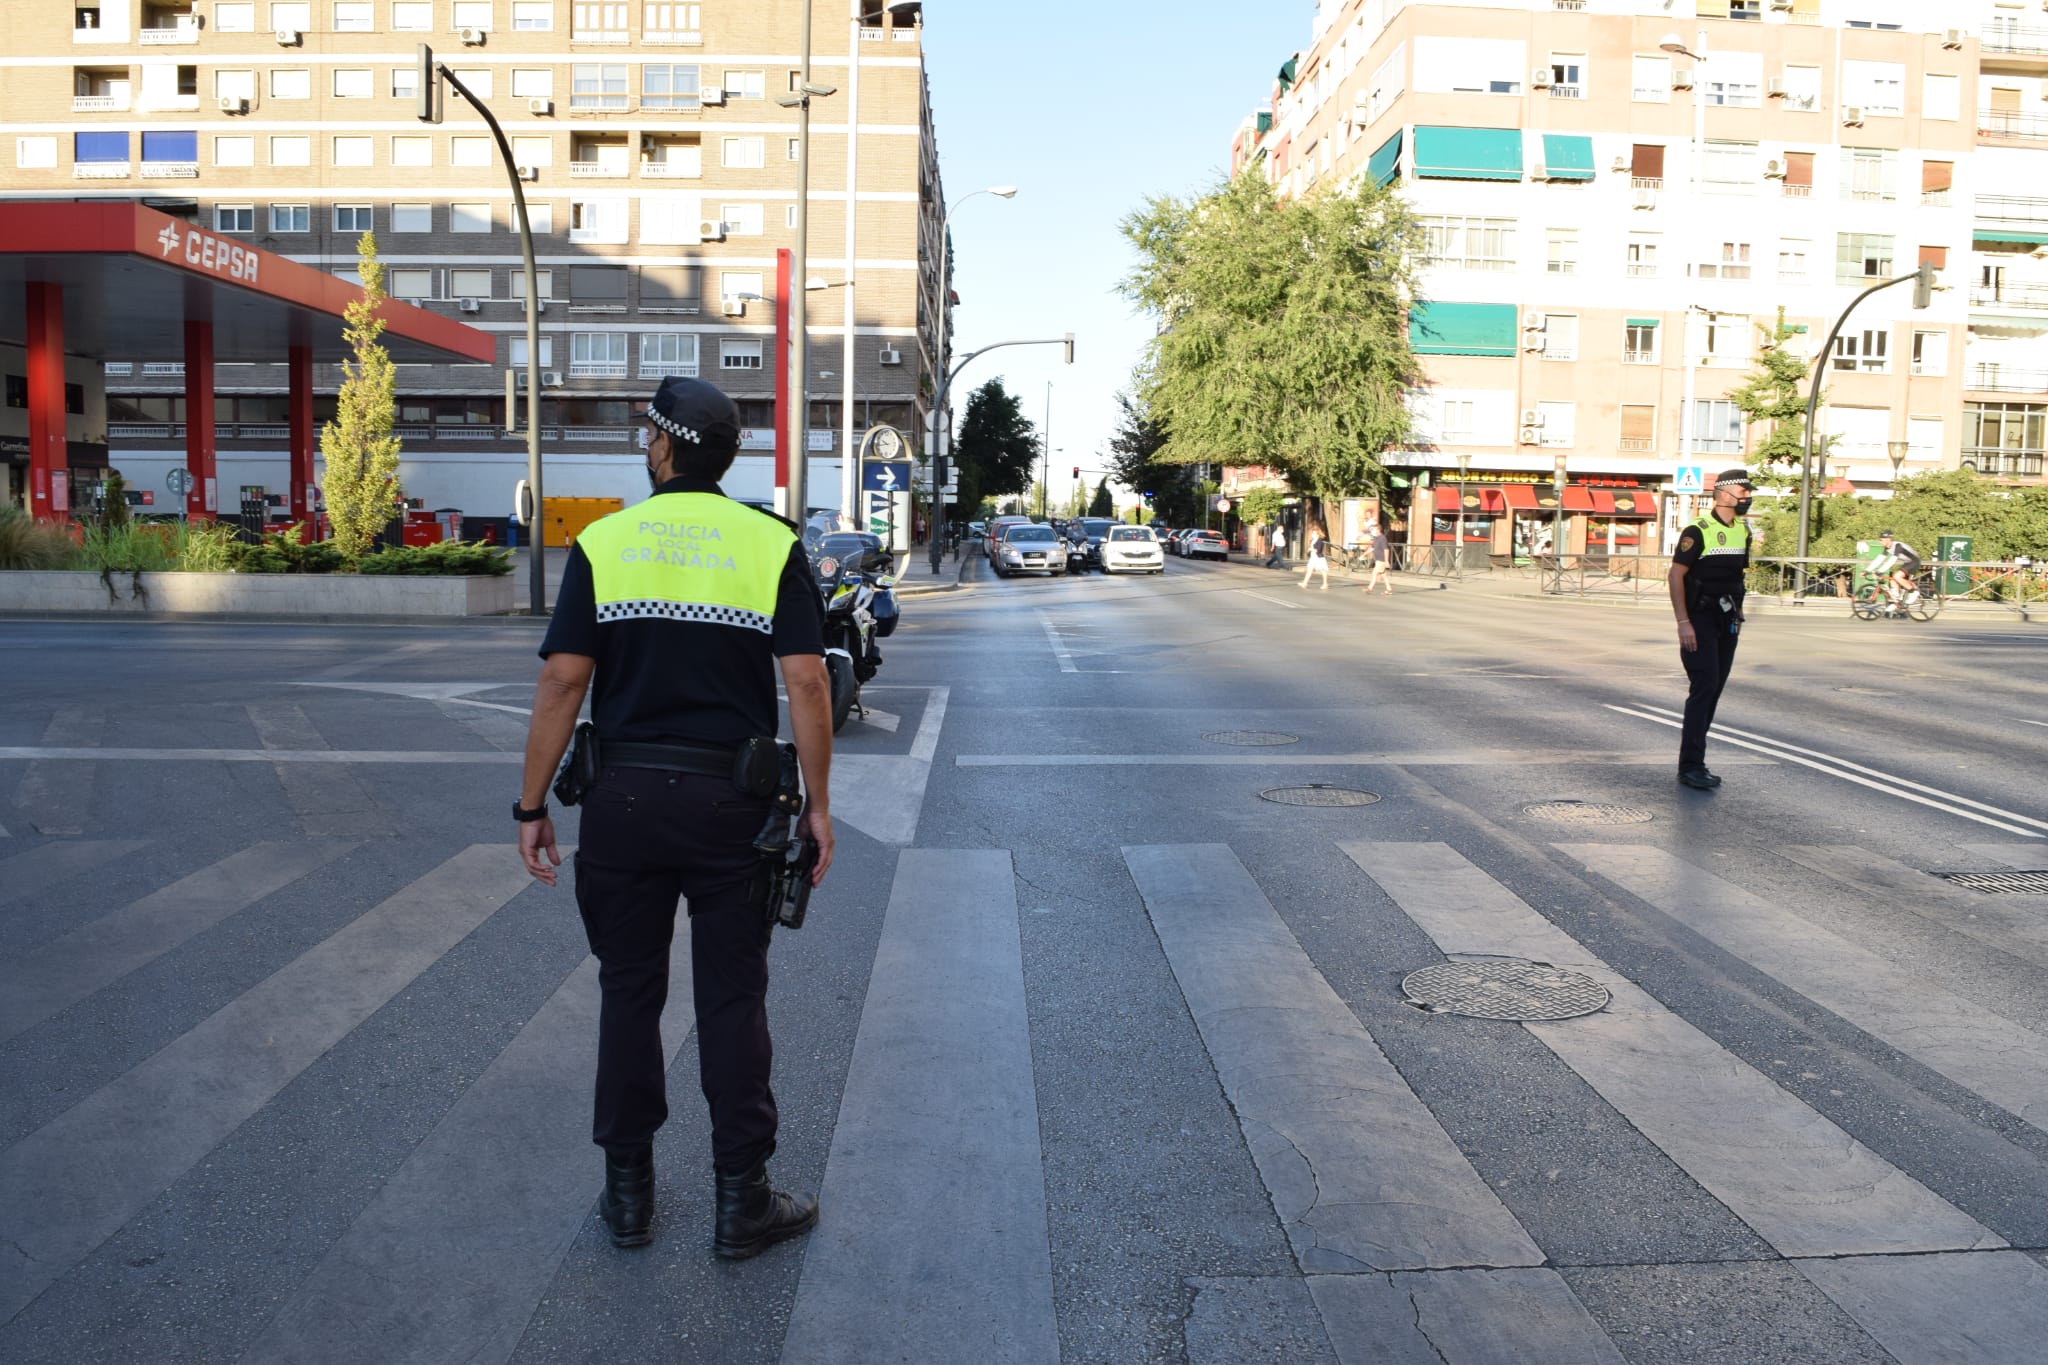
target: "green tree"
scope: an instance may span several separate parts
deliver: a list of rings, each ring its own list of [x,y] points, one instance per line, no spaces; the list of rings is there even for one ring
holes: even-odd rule
[[[395,369],[387,351],[378,342],[386,326],[378,314],[386,299],[374,235],[365,231],[356,245],[363,293],[346,307],[344,334],[354,358],[344,361],[335,419],[322,425],[323,495],[336,548],[351,559],[360,557],[398,512],[402,495],[398,479],[400,443],[392,433],[395,422]]]
[[[1109,467],[1116,481],[1151,496],[1150,511],[1169,525],[1184,525],[1200,518],[1199,466],[1168,462],[1161,457],[1167,443],[1165,431],[1129,393],[1118,394],[1122,417],[1110,441]]]
[[[1020,400],[1006,389],[1000,377],[989,380],[971,393],[953,446],[960,479],[959,503],[976,506],[988,499],[1000,499],[1029,490],[1038,466],[1037,428],[1023,414]],[[1030,506],[1036,510],[1035,496]]]
[[[1085,515],[1098,518],[1114,517],[1114,500],[1108,486],[1108,481],[1106,477],[1099,481]]]
[[[1269,486],[1255,486],[1245,490],[1235,504],[1234,511],[1245,526],[1261,526],[1275,521],[1279,518],[1283,505],[1283,491]]]
[[[1765,424],[1761,437],[1753,443],[1749,459],[1760,486],[1780,488],[1797,485],[1804,448],[1808,365],[1790,346],[1798,332],[1786,322],[1782,305],[1772,326],[1757,325],[1759,344],[1756,365],[1744,382],[1728,396],[1750,426]],[[1824,442],[1817,455],[1825,456]]]
[[[1414,292],[1421,231],[1398,194],[1365,180],[1349,190],[1278,203],[1257,169],[1248,170],[1195,199],[1155,198],[1121,224],[1140,259],[1121,291],[1163,323],[1148,351],[1138,390],[1147,415],[1167,434],[1161,462],[1272,466],[1316,498],[1369,493],[1384,483],[1381,453],[1411,434],[1406,391],[1422,377],[1409,345],[1407,314]]]

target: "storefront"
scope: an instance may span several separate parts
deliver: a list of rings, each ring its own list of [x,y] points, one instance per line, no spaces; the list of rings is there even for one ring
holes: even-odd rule
[[[1431,541],[1439,544],[1455,544],[1462,524],[1465,545],[1483,544],[1495,562],[1522,562],[1549,554],[1561,529],[1564,553],[1630,556],[1659,552],[1657,495],[1626,478],[1588,479],[1569,483],[1560,494],[1549,480],[1519,472],[1477,473],[1467,480],[1440,480],[1432,490]]]

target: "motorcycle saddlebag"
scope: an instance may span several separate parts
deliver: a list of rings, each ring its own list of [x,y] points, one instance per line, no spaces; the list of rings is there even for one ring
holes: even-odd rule
[[[876,633],[878,637],[886,638],[892,634],[900,618],[900,609],[895,593],[887,589],[877,593],[871,609],[876,619]]]

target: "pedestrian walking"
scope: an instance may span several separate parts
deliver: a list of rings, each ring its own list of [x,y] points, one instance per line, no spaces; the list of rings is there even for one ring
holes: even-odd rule
[[[1284,560],[1284,552],[1287,541],[1284,528],[1276,522],[1272,528],[1269,539],[1269,556],[1262,567],[1278,567]]]
[[[1390,571],[1390,545],[1384,529],[1375,526],[1370,542],[1370,552],[1373,563],[1371,574],[1365,588],[1367,595],[1372,592],[1375,584],[1384,584],[1383,590],[1386,595],[1392,595]]]
[[[1682,663],[1689,681],[1679,752],[1678,780],[1689,788],[1712,789],[1722,781],[1705,766],[1706,737],[1733,662],[1742,621],[1745,574],[1749,560],[1749,530],[1743,518],[1751,507],[1753,484],[1746,468],[1722,472],[1715,485],[1710,510],[1689,523],[1679,536],[1668,577],[1670,597],[1676,616]]]
[[[1327,541],[1320,530],[1311,530],[1304,577],[1299,586],[1306,589],[1312,576],[1318,573],[1322,575],[1322,590],[1328,590]]]
[[[655,1204],[653,1138],[668,1116],[661,1028],[678,899],[687,899],[701,1086],[711,1113],[716,1254],[741,1259],[814,1226],[817,1203],[773,1189],[766,1172],[778,1129],[766,1008],[767,952],[779,888],[758,846],[796,810],[796,768],[807,797],[799,829],[815,846],[814,886],[829,868],[834,844],[828,805],[831,724],[820,596],[794,524],[724,497],[718,483],[737,455],[741,426],[734,401],[708,382],[669,377],[652,398],[639,433],[654,497],[588,526],[571,550],[543,655],[515,814],[527,870],[552,887],[560,860],[545,795],[573,733],[576,745],[555,792],[584,803],[574,889],[602,990],[592,1138],[606,1155],[601,1215],[617,1247],[649,1243]],[[797,747],[794,759],[776,742],[778,661]],[[585,692],[594,685],[591,728],[575,724]]]

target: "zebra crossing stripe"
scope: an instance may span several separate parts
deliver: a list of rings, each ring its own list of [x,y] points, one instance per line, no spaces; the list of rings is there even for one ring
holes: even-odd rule
[[[2048,1341],[2048,1270],[2022,1252],[2009,1252],[1795,1261],[1798,1271],[1838,1305],[1898,1361],[1954,1365],[2004,1365],[2041,1357],[2044,1341]]]
[[[1977,939],[2001,951],[2048,967],[2048,922],[2044,922],[2036,906],[2030,907],[2025,897],[1988,896],[1968,891],[1906,864],[1859,847],[1789,846],[1776,849],[1779,855],[1892,906],[1906,909],[1946,928]]]
[[[384,1186],[241,1360],[293,1362],[297,1365],[508,1360],[575,1235],[588,1223],[602,1168],[587,1120],[600,995],[594,958],[572,972]],[[664,1050],[671,1064],[694,1025],[688,925],[680,917],[671,956]],[[709,1228],[677,1228],[657,1221],[657,1235],[693,1246],[708,1239]]]
[[[971,1359],[981,1365],[1059,1361],[1042,1162],[1011,856],[1006,850],[905,849],[899,857],[820,1194],[821,1220],[810,1237],[781,1358],[790,1365]]]
[[[2005,1246],[2001,1239],[1856,1140],[1623,977],[1478,867],[1443,843],[1379,843],[1359,841],[1339,845],[1449,957],[1510,956],[1563,966],[1592,975],[1613,993],[1608,1010],[1568,1021],[1524,1025],[1610,1105],[1770,1244],[1787,1257],[1919,1252]]]
[[[302,841],[254,845],[189,875],[61,937],[0,964],[0,1042],[5,1042],[182,944],[194,936],[358,847],[352,842]]]
[[[1569,1362],[1573,1365],[1623,1365],[1624,1358],[1557,1271],[1543,1267],[1400,1272],[1384,1276],[1318,1275],[1308,1279],[1311,1294],[1341,1365],[1381,1365],[1386,1362],[1456,1362],[1460,1365],[1512,1365],[1516,1362]]]
[[[133,1069],[0,1153],[0,1322],[5,1322],[120,1228],[308,1067],[531,882],[512,846],[474,845],[444,862],[260,983]]]
[[[1967,998],[1817,926],[1663,850],[1647,846],[1558,843],[1561,851],[1774,979],[1880,1041],[2039,1128],[2048,1129],[2048,1038],[2011,1022]]]
[[[46,894],[50,887],[143,847],[147,840],[68,840],[43,844],[0,863],[0,906]]]
[[[361,838],[392,833],[390,821],[369,791],[348,767],[316,769],[304,764],[280,763],[272,768],[283,792],[306,835]],[[300,751],[332,748],[305,712],[294,703],[273,701],[246,704],[245,709],[264,749]]]
[[[97,769],[33,761],[16,784],[15,804],[33,830],[46,835],[73,836],[82,834],[91,811]],[[92,749],[100,745],[105,725],[105,715],[98,710],[66,706],[53,712],[44,732],[43,745]]]
[[[1544,1256],[1314,966],[1230,848],[1219,844],[1125,847],[1122,852],[1301,1267],[1310,1274],[1464,1267],[1539,1266]]]
[[[2012,869],[2029,870],[2048,870],[2048,847],[2038,843],[1968,843],[1960,846],[1965,850]]]

